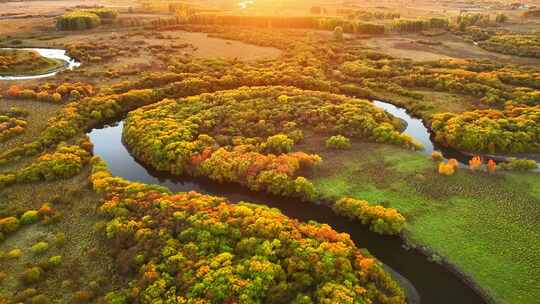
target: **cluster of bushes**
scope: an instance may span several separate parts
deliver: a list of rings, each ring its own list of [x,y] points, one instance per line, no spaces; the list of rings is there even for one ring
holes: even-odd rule
[[[63,62],[59,60],[43,57],[37,52],[32,50],[10,49],[0,49],[0,76],[14,76],[46,73],[62,66]]]
[[[71,12],[67,12],[61,16],[57,17],[56,24],[57,29],[62,30],[84,30],[91,29],[97,27],[101,24],[101,20],[99,16],[93,13],[86,12],[82,11],[75,11]]]
[[[496,34],[485,40],[479,42],[479,46],[487,50],[499,53],[514,55],[524,57],[540,58],[540,35],[508,34]]]
[[[34,87],[21,88],[17,85],[10,86],[6,92],[6,96],[17,99],[34,99],[47,102],[60,103],[63,101],[71,101],[78,100],[81,98],[93,95],[95,93],[92,85],[85,83],[78,82],[74,83],[63,83],[56,85],[47,83]]]
[[[3,142],[11,138],[24,132],[25,128],[26,130],[27,123],[26,121],[17,117],[13,117],[5,115],[0,114],[0,142]]]
[[[380,142],[393,143],[416,149],[416,144],[397,130],[402,126],[388,114],[364,100],[352,99],[329,94],[283,87],[258,87],[240,89],[212,94],[206,94],[179,100],[166,100],[131,112],[125,121],[123,139],[137,158],[159,170],[163,170],[178,174],[204,175],[214,180],[240,183],[254,189],[288,196],[292,194],[307,199],[313,199],[313,186],[306,180],[297,176],[299,170],[308,169],[320,161],[318,156],[301,153],[291,153],[294,143],[302,140],[304,131],[312,131],[324,134],[342,134],[350,137]]]
[[[110,38],[114,40],[119,39],[118,43],[113,44],[96,41],[76,43],[73,43],[66,46],[67,51],[71,57],[75,58],[79,61],[85,63],[107,62],[119,56],[129,57],[130,56],[135,56],[139,54],[138,48],[128,44],[125,44],[120,41],[123,37],[119,36],[116,38],[114,36]],[[137,44],[142,47],[142,42]]]
[[[460,30],[457,34],[464,36],[466,41],[475,42],[482,48],[486,50],[498,53],[513,55],[523,57],[540,58],[540,38],[535,34],[526,34],[513,32],[506,30],[501,30],[497,31],[484,26],[468,25],[464,21],[460,25]],[[507,16],[503,15],[498,15],[496,19],[497,22],[505,22]]]
[[[97,8],[93,9],[78,10],[74,11],[68,12],[56,18],[56,25],[57,29],[62,30],[82,30],[91,29],[97,27],[102,24],[112,23],[114,19],[118,16],[118,12],[116,10],[105,8]]]
[[[14,172],[0,174],[0,186],[9,185],[18,182],[24,183],[41,181],[45,180],[48,181],[60,179],[66,179],[76,175],[81,171],[85,164],[89,163],[90,157],[90,152],[78,146],[60,145],[54,152],[42,154],[37,160],[21,170]]]
[[[535,106],[515,105],[510,104],[502,110],[477,110],[459,114],[449,113],[441,113],[433,116],[431,126],[435,134],[435,140],[448,146],[465,151],[477,151],[493,153],[500,152],[504,153],[535,152],[540,152],[540,105]]]
[[[100,232],[116,245],[113,252],[120,272],[133,274],[128,285],[137,287],[137,293],[130,288],[111,291],[105,298],[111,303],[178,301],[183,302],[262,302],[271,297],[275,303],[351,303],[356,302],[405,303],[405,294],[385,271],[381,263],[364,251],[357,249],[347,234],[339,234],[326,225],[312,222],[307,224],[288,218],[275,209],[248,203],[231,204],[226,199],[202,195],[194,192],[171,194],[164,188],[130,182],[111,176],[103,162],[96,158],[91,179],[95,189],[106,197],[98,211],[107,219]]]
[[[490,23],[490,16],[489,14],[477,13],[467,13],[465,14],[460,14],[457,18],[456,23],[461,31],[465,31],[467,27],[472,26],[480,26],[484,27],[489,25]]]
[[[489,173],[494,173],[498,170],[517,171],[526,171],[535,169],[539,166],[536,161],[522,158],[509,158],[497,163],[492,159],[488,157],[488,161],[484,164],[484,159],[479,156],[474,156],[469,161],[469,169],[472,171],[486,171]],[[431,157],[433,160],[439,162],[438,171],[440,175],[452,176],[457,170],[460,165],[456,159],[452,158],[445,162],[442,153],[438,151],[433,151]]]
[[[100,19],[102,24],[112,23],[114,21],[113,20],[117,18],[119,14],[116,10],[108,8],[89,8],[91,9],[87,9],[81,10],[84,12],[93,14],[97,15]]]
[[[390,235],[399,234],[405,226],[405,217],[395,209],[391,208],[386,208],[382,206],[372,206],[366,201],[349,198],[342,198],[335,203],[331,208],[338,214],[346,216],[350,218],[359,220],[364,224],[369,226],[371,230],[377,233]]]
[[[477,98],[485,104],[503,104],[509,100],[532,105],[540,103],[540,93],[535,89],[539,84],[536,78],[538,71],[534,69],[513,67],[511,68],[493,63],[489,63],[466,60],[441,60],[416,64],[395,59],[363,60],[345,61],[339,66],[340,76],[340,81],[346,81],[360,83],[366,86],[376,88],[383,88],[394,93],[419,99],[420,96],[404,88],[421,89],[429,88],[438,91],[469,95]],[[510,88],[507,84],[513,84]]]
[[[514,171],[524,171],[533,170],[538,168],[538,163],[534,160],[525,159],[521,158],[510,158],[505,161],[500,163],[497,165],[499,169],[503,170]]]
[[[28,210],[22,213],[18,216],[11,216],[0,218],[0,241],[4,240],[6,236],[17,231],[21,226],[33,224],[41,220],[46,223],[50,222],[50,220],[59,214],[53,210],[49,204],[44,203],[39,210]]]
[[[393,29],[399,32],[412,32],[416,33],[431,29],[444,29],[448,28],[449,24],[449,20],[444,18],[429,18],[425,19],[421,18],[415,19],[398,19],[393,21],[392,26]]]
[[[40,55],[36,52],[32,51],[20,50],[0,50],[0,74],[4,74],[13,70],[15,66],[27,65],[32,63],[39,59]]]
[[[325,143],[327,148],[334,149],[340,149],[342,150],[351,148],[351,144],[349,139],[347,137],[340,135],[336,135],[328,138]]]

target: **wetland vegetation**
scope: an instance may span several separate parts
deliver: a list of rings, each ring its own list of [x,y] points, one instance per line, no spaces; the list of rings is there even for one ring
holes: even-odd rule
[[[23,9],[8,1],[6,21],[19,27],[0,27],[0,75],[24,78],[0,80],[0,303],[449,303],[533,303],[538,297],[540,217],[540,177],[536,171],[540,150],[540,96],[537,17],[506,5],[492,6],[474,1],[483,12],[463,12],[460,4],[423,1],[406,10],[386,1],[387,6],[314,3],[310,1],[248,1],[239,6],[222,2],[124,1],[92,6],[62,1],[24,2],[41,14],[17,18]],[[67,57],[47,57],[31,48],[64,49]],[[108,141],[104,130],[114,130],[114,140]],[[428,11],[444,6],[443,14]]]

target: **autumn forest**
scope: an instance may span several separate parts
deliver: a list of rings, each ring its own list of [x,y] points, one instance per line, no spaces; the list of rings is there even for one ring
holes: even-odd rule
[[[540,2],[481,1],[336,1],[98,0],[90,2],[76,0],[22,1],[0,0],[0,304],[17,303],[184,304],[281,303],[305,304],[536,303],[540,272],[540,167]]]

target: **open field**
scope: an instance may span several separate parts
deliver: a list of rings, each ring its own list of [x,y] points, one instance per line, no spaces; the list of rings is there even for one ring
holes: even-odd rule
[[[307,215],[322,202],[345,221],[352,219],[376,237],[423,250],[431,262],[449,266],[477,298],[470,299],[463,290],[447,290],[444,280],[433,279],[433,284],[417,288],[440,290],[439,302],[430,294],[426,303],[461,303],[530,304],[540,298],[540,249],[540,176],[538,172],[507,171],[520,166],[503,157],[495,163],[466,161],[455,167],[447,160],[455,155],[518,154],[540,155],[540,59],[524,56],[513,49],[487,51],[480,42],[500,38],[499,29],[512,35],[535,34],[539,18],[521,18],[522,11],[500,3],[466,3],[422,1],[368,1],[347,5],[333,1],[259,1],[242,8],[235,2],[199,1],[177,7],[167,2],[152,5],[141,1],[93,1],[29,1],[0,3],[0,47],[62,48],[82,66],[47,78],[0,82],[0,302],[47,303],[177,303],[362,303],[399,304],[415,298],[407,286],[425,282],[408,282],[403,286],[373,257],[361,249],[353,230],[351,236],[321,224],[304,223],[266,207],[229,203],[236,197],[227,189],[222,200],[212,193],[172,192],[165,188],[136,183],[108,172],[106,164],[93,156],[89,133],[112,122],[122,122],[122,138],[109,141],[112,152],[138,161],[138,169],[167,187],[175,177],[185,190],[204,189],[201,180],[218,188],[249,189],[257,202],[279,198],[303,206]],[[444,155],[429,156],[419,148],[416,133],[402,134],[410,121],[378,108],[368,100],[385,100],[421,120],[431,146],[444,148]],[[105,6],[102,10],[77,12],[100,22],[78,30],[55,30],[55,17],[78,5]],[[460,11],[490,14],[493,18],[484,25],[457,20]],[[357,10],[374,13],[366,17],[346,17]],[[401,17],[376,17],[375,12],[394,13]],[[7,64],[9,72],[33,74]],[[508,21],[493,21],[503,11]],[[533,38],[527,48],[535,49]],[[403,21],[401,29],[394,19]]]
[[[441,177],[436,172],[434,162],[427,157],[393,148],[362,143],[344,155],[333,155],[323,151],[317,151],[326,161],[313,175],[313,181],[323,194],[331,198],[349,196],[397,208],[408,217],[407,238],[417,246],[425,246],[438,257],[446,259],[460,269],[464,269],[478,283],[486,288],[502,303],[531,303],[537,297],[534,286],[538,284],[539,270],[536,263],[540,257],[538,250],[532,246],[522,245],[533,243],[540,237],[540,230],[536,224],[540,215],[537,207],[539,202],[537,192],[539,179],[536,174],[519,174],[491,176],[461,172],[451,177]]]

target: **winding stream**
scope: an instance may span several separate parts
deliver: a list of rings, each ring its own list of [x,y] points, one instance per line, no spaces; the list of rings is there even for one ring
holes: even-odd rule
[[[0,48],[0,50],[21,50],[34,51],[46,58],[55,59],[63,61],[65,63],[62,67],[49,71],[45,73],[36,75],[6,76],[0,76],[0,80],[23,80],[36,79],[50,77],[55,75],[59,72],[68,69],[73,69],[80,66],[81,64],[66,54],[66,50],[59,49],[37,48]]]
[[[190,191],[195,191],[206,194],[225,197],[233,202],[246,201],[267,205],[278,209],[287,216],[304,221],[314,220],[319,222],[328,224],[338,231],[348,233],[356,244],[362,248],[366,248],[387,266],[388,270],[406,291],[408,298],[408,303],[467,304],[481,304],[487,302],[477,292],[456,275],[441,265],[428,261],[427,257],[416,250],[406,250],[400,238],[383,236],[374,233],[358,222],[347,220],[337,215],[326,205],[309,204],[300,202],[296,200],[276,197],[261,193],[252,192],[234,184],[220,184],[204,179],[184,178],[161,172],[157,172],[134,159],[122,142],[122,134],[123,122],[99,129],[95,129],[88,133],[90,138],[94,145],[94,154],[106,161],[112,174],[129,180],[166,186],[173,192]],[[408,129],[415,130],[420,126],[410,122]]]

